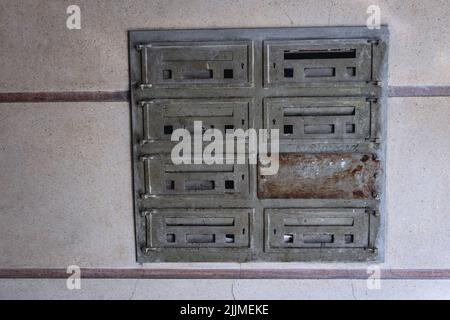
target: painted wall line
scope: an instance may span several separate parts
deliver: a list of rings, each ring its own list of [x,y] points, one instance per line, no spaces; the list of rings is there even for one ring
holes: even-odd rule
[[[121,269],[117,268],[113,269],[97,268],[81,268],[81,277],[88,279],[362,279],[367,279],[369,276],[366,269],[158,269],[136,268]],[[381,279],[390,280],[450,280],[450,269],[381,269]],[[13,269],[0,269],[0,279],[65,279],[69,276],[64,268],[15,268]]]
[[[450,96],[450,86],[389,86],[388,93],[389,97],[437,97],[441,96],[443,97]]]
[[[48,102],[129,102],[130,96],[130,91],[49,91],[47,92],[8,92],[0,93],[0,103],[25,103]],[[389,86],[388,91],[389,97],[446,97],[450,96],[450,86]]]
[[[26,103],[49,102],[129,102],[130,91],[64,91],[62,92],[14,92],[0,93],[0,103]]]

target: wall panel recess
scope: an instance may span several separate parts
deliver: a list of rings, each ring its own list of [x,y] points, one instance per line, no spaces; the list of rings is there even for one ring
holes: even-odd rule
[[[129,31],[132,138],[137,262],[339,261],[382,261],[384,256],[386,114],[388,30],[384,27],[374,31],[364,27],[320,27],[314,28],[272,28]],[[272,175],[263,174],[260,154],[255,155],[256,163],[250,161],[250,147],[234,147],[221,163],[207,164],[201,154],[212,140],[201,140],[202,149],[195,149],[192,139],[192,163],[174,164],[170,154],[179,141],[172,135],[179,128],[191,135],[219,130],[223,135],[236,130],[267,129],[271,138],[275,129],[279,131],[278,171]],[[237,163],[235,159],[239,155],[245,155],[244,163]],[[233,137],[223,141],[223,151]],[[201,127],[193,125],[195,121],[201,121]]]

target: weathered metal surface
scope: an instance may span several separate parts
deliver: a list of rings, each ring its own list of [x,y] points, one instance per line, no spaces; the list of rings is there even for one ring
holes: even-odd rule
[[[284,248],[288,249],[297,248],[369,248],[369,214],[373,213],[364,209],[332,208],[328,209],[266,209],[266,233],[268,241],[266,245],[271,248]]]
[[[145,183],[141,197],[146,198],[150,198],[156,195],[162,196],[185,195],[210,195],[233,196],[244,197],[248,195],[248,184],[249,178],[248,169],[248,165],[242,164],[186,164],[174,165],[169,154],[145,155],[141,157]]]
[[[309,97],[307,98],[270,98],[264,100],[264,127],[270,129],[278,129],[280,133],[280,139],[285,140],[323,140],[327,139],[336,140],[362,140],[369,139],[371,134],[370,129],[370,124],[371,102],[363,97]]]
[[[265,47],[266,57],[265,61],[266,85],[296,85],[308,83],[351,82],[372,81],[372,76],[371,69],[372,47],[373,43],[367,41],[367,39],[341,39],[339,40],[329,39],[327,40],[278,41],[264,41]]]
[[[147,248],[157,248],[161,247],[170,248],[214,248],[221,247],[225,248],[248,247],[250,238],[249,234],[250,212],[244,209],[155,209],[147,212],[148,230]]]
[[[186,129],[193,135],[194,121],[202,121],[203,131],[209,129],[217,129],[224,133],[227,128],[234,129],[248,129],[248,115],[249,103],[248,99],[231,99],[227,100],[213,99],[154,99],[156,100],[143,101],[144,139],[150,142],[157,140],[170,140],[172,132],[177,129]]]
[[[378,259],[383,254],[375,248],[382,247],[382,225],[384,193],[383,169],[384,165],[385,110],[387,47],[388,36],[387,29],[371,30],[365,27],[339,28],[296,28],[133,31],[129,33],[134,186],[137,256],[138,262],[227,261],[364,261]],[[265,177],[266,182],[276,182],[273,194],[286,194],[290,197],[260,197],[261,179],[256,164],[234,165],[172,165],[169,157],[175,142],[170,140],[171,132],[181,127],[192,132],[193,121],[203,121],[203,129],[279,129],[281,158],[279,175]],[[266,233],[284,208],[283,214],[300,214],[336,211],[338,215],[354,212],[354,226],[322,225],[317,232],[305,232],[306,245],[302,245],[293,231],[293,245],[278,246],[275,239]],[[289,165],[284,164],[284,154],[303,155],[303,168],[293,162]],[[316,169],[321,171],[318,176],[307,181],[308,190],[302,190],[301,170],[310,175]],[[345,161],[344,167],[325,165],[330,156],[342,155]],[[354,238],[339,246],[343,230]],[[264,217],[268,210],[274,210],[271,220]],[[281,222],[275,229],[292,228]],[[369,176],[373,173],[381,174],[376,178]],[[382,215],[366,214],[366,210]]]
[[[141,52],[142,87],[165,86],[169,86],[173,87],[198,85],[202,86],[206,85],[225,86],[247,86],[251,85],[249,59],[252,55],[252,45],[251,41],[236,41],[218,42],[211,41],[207,42],[150,42],[137,47]]]
[[[377,177],[380,173],[380,164],[373,154],[343,153],[328,153],[306,154],[290,153],[292,154],[280,154],[279,159],[279,170],[276,175],[266,176],[259,175],[258,186],[258,196],[261,198],[287,198],[310,199],[369,199],[378,197]]]

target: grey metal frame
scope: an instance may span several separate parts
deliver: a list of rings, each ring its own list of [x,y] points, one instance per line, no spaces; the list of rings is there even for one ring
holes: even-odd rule
[[[178,30],[129,31],[133,174],[137,262],[187,262],[304,261],[351,261],[384,260],[385,203],[385,153],[387,90],[387,61],[388,31],[384,26],[377,30],[370,30],[365,27],[336,27]],[[193,194],[173,191],[161,191],[162,178],[159,192],[149,190],[150,176],[145,168],[149,160],[165,158],[174,144],[163,135],[148,133],[157,126],[164,125],[164,114],[160,123],[154,119],[162,113],[148,111],[160,105],[164,107],[189,101],[204,101],[240,105],[243,114],[248,113],[244,128],[249,127],[257,129],[267,127],[265,110],[286,99],[298,102],[312,101],[317,107],[325,106],[328,99],[336,100],[338,109],[350,101],[357,101],[357,110],[352,114],[330,119],[342,127],[341,119],[356,121],[367,128],[354,134],[321,135],[281,137],[280,152],[288,153],[303,152],[351,152],[375,154],[382,165],[378,179],[379,191],[375,198],[361,199],[258,199],[257,194],[258,172],[256,165],[246,164],[232,169],[231,179],[238,179],[244,171],[246,180],[236,192],[227,192],[223,189]],[[368,226],[367,246],[330,247],[325,244],[291,248],[275,248],[269,244],[274,243],[269,231],[269,217],[292,214],[296,209],[299,216],[312,213],[319,218],[330,219],[336,216],[349,219],[359,215],[365,222],[353,228],[361,231]],[[325,51],[335,48],[345,51],[348,43],[358,45],[358,51],[348,53],[350,64],[326,60],[303,63],[280,60],[280,47],[295,52],[312,50]],[[217,233],[218,242],[208,243],[208,236],[200,239],[206,245],[190,245],[185,236],[199,230],[206,234],[205,228]],[[183,224],[166,226],[163,217],[177,220],[183,216],[194,218],[200,216],[212,223],[195,225]],[[179,59],[180,52],[192,56],[199,55],[210,62],[212,72],[197,69],[198,65]],[[182,238],[180,247],[170,242],[163,245],[165,228],[171,228],[170,234]],[[297,77],[300,68],[320,68],[311,78]],[[204,179],[208,181],[220,181],[226,178],[220,168]],[[294,68],[294,79],[281,79],[279,68]],[[234,233],[245,228],[245,238],[235,235],[234,242],[223,238],[230,229]],[[233,74],[231,80],[216,70],[241,68],[242,72]],[[235,225],[214,225],[215,217],[232,219]],[[342,234],[348,226],[326,226],[324,230]],[[215,112],[205,115],[214,123],[223,123]],[[319,76],[321,72],[334,73],[336,81]],[[304,120],[301,114],[294,117],[298,121]],[[322,121],[311,116],[307,121]],[[224,54],[220,48],[236,54]],[[355,71],[358,76],[352,77],[347,74]],[[197,52],[192,45],[202,47]],[[159,166],[158,175],[165,170]],[[275,71],[269,69],[276,62]],[[175,51],[163,51],[173,47]],[[149,121],[143,121],[146,113]],[[215,54],[208,54],[210,48]]]

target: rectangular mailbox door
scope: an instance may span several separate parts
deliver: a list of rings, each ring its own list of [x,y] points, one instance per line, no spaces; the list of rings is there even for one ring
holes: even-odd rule
[[[337,83],[348,82],[368,82],[372,80],[372,43],[366,39],[332,39],[322,40],[318,39],[316,40],[276,41],[266,41],[264,46],[266,55],[265,63],[266,85],[299,85],[311,83],[328,83],[333,82]]]
[[[245,99],[154,99],[156,100],[143,101],[144,138],[148,141],[162,140],[169,141],[174,130],[179,129],[185,129],[193,134],[194,121],[201,121],[203,126],[203,131],[210,129],[217,129],[224,133],[226,129],[248,129],[248,116],[250,101]]]
[[[278,129],[280,132],[280,138],[284,140],[303,140],[312,139],[317,140],[338,139],[343,140],[354,139],[361,140],[370,139],[371,117],[371,102],[363,97],[316,97],[312,98],[270,98],[264,100],[264,124],[267,129]]]
[[[165,209],[155,209],[150,212],[147,218],[150,222],[148,231],[150,247],[163,248],[226,248],[249,247],[249,231],[250,211],[242,209]]]
[[[142,157],[145,186],[145,197],[160,196],[183,195],[197,196],[201,195],[208,196],[231,196],[246,197],[248,194],[248,166],[244,164],[215,164],[211,165],[203,164],[186,164],[174,165],[171,160],[170,155],[150,155]]]
[[[141,75],[143,87],[149,87],[154,86],[165,87],[200,86],[216,86],[220,87],[237,86],[250,86],[252,82],[251,73],[251,64],[249,64],[252,53],[252,41],[231,41],[219,42],[210,41],[206,42],[150,42],[140,47],[142,63]]]
[[[331,208],[327,209],[267,209],[266,211],[268,244],[270,248],[283,248],[287,249],[300,248],[368,248],[369,244],[369,234],[370,214],[363,209],[342,209]]]

